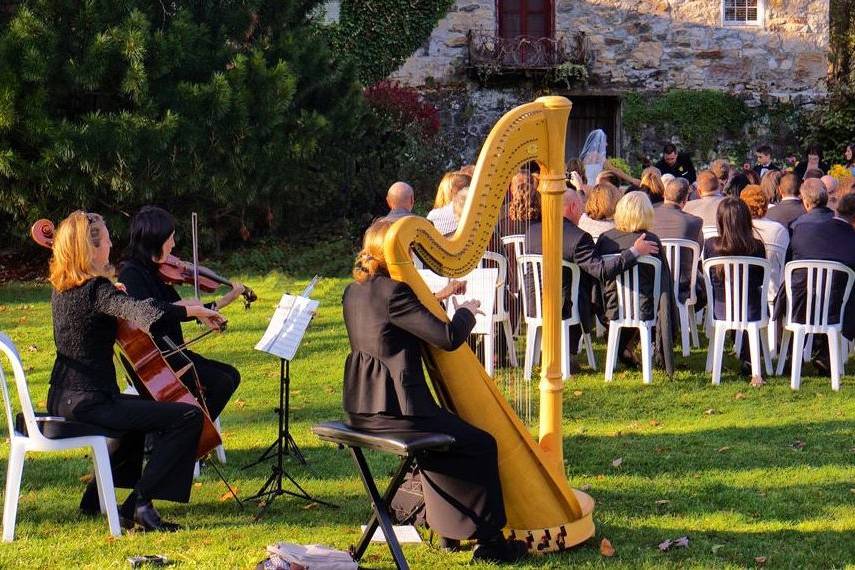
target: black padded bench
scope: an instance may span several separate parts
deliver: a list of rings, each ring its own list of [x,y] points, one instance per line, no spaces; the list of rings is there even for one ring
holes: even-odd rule
[[[407,433],[403,434],[387,433],[379,434],[357,430],[341,422],[330,422],[314,426],[311,431],[321,439],[334,443],[341,447],[348,447],[359,471],[360,476],[371,501],[373,513],[366,524],[366,528],[357,546],[352,548],[353,559],[358,562],[366,550],[375,531],[379,524],[391,553],[399,570],[409,570],[408,565],[395,535],[389,513],[389,503],[402,483],[406,474],[420,453],[427,451],[440,451],[445,450],[454,443],[454,438],[448,434],[430,433]],[[396,455],[401,458],[401,463],[382,497],[379,493],[363,453],[362,449],[367,449]]]

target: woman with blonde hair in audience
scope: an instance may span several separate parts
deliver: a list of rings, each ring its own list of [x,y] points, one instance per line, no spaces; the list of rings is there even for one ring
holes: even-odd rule
[[[590,192],[585,205],[585,212],[580,218],[578,227],[590,234],[595,242],[601,234],[615,227],[613,219],[617,202],[620,198],[618,189],[612,184],[603,182],[596,185]]]
[[[760,186],[767,201],[767,206],[773,205],[776,203],[778,194],[778,188],[780,181],[784,174],[784,172],[779,170],[769,170],[761,179]]]
[[[759,237],[764,244],[766,257],[770,262],[771,267],[769,289],[773,296],[778,290],[781,283],[781,273],[786,252],[789,245],[789,233],[786,227],[779,223],[765,217],[768,210],[768,201],[765,191],[756,185],[747,185],[742,192],[739,198],[748,206],[751,216],[755,236]],[[763,180],[771,174],[780,173],[776,171],[768,172]],[[775,259],[776,249],[779,257]]]
[[[452,201],[457,193],[462,189],[469,186],[471,180],[470,176],[457,171],[452,171],[445,174],[439,184],[434,204],[434,208],[427,214],[426,218],[444,235],[452,233],[456,230],[457,223],[454,217]]]
[[[673,374],[673,330],[675,303],[671,283],[669,266],[659,238],[649,231],[653,224],[654,210],[647,193],[640,191],[630,191],[617,202],[614,217],[615,227],[601,235],[595,246],[596,255],[618,254],[633,247],[636,240],[640,238],[656,243],[659,247],[655,257],[661,262],[659,309],[656,337],[658,355],[664,364],[668,375]],[[654,275],[652,267],[647,264],[638,264],[642,316],[646,319],[653,319],[653,295]],[[634,350],[640,339],[638,329],[622,329],[618,345],[618,358],[627,368],[636,368],[640,364]],[[616,282],[612,281],[602,285],[605,315],[606,319],[616,319],[619,313]]]
[[[664,185],[662,181],[661,173],[657,167],[648,167],[643,170],[639,186],[641,190],[647,194],[652,204],[657,204],[664,201]]]

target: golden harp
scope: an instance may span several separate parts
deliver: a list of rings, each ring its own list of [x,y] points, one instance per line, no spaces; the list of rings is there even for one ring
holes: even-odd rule
[[[541,440],[538,446],[467,344],[450,353],[424,346],[429,375],[443,404],[468,422],[494,435],[498,445],[500,474],[508,522],[505,534],[528,541],[530,552],[557,551],[581,543],[594,534],[592,498],[569,487],[564,471],[561,453],[561,392],[560,356],[561,215],[561,197],[565,188],[564,144],[571,103],[564,97],[543,97],[510,111],[496,123],[481,151],[458,228],[452,238],[444,238],[427,219],[412,216],[401,219],[393,225],[383,247],[391,278],[408,283],[423,303],[439,318],[448,318],[413,265],[410,251],[415,251],[428,268],[441,275],[455,277],[469,273],[483,256],[496,224],[510,178],[522,164],[536,160],[542,169],[538,191],[542,194],[544,270],[544,371],[541,383]]]

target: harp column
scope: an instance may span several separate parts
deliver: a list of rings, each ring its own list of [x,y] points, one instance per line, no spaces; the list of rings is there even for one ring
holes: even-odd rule
[[[566,189],[564,154],[567,123],[572,104],[564,97],[550,96],[536,99],[544,105],[548,140],[547,163],[541,165],[541,174],[538,189],[541,195],[543,254],[543,324],[542,369],[540,385],[540,420],[539,443],[548,459],[547,465],[561,478],[565,478],[562,436],[562,410],[563,380],[561,370],[561,302],[563,238],[563,195]]]

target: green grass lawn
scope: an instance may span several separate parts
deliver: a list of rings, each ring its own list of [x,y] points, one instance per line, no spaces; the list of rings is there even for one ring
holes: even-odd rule
[[[532,559],[525,567],[739,568],[760,566],[755,557],[765,557],[765,568],[854,568],[855,556],[855,382],[848,375],[839,394],[831,391],[829,379],[805,376],[800,392],[791,392],[787,378],[773,378],[765,388],[753,389],[734,372],[735,360],[728,360],[721,386],[713,387],[703,369],[704,351],[696,351],[671,381],[657,373],[651,386],[642,386],[640,374],[619,372],[608,386],[600,373],[583,373],[568,383],[565,393],[564,435],[567,477],[573,486],[587,489],[596,501],[597,538],[565,554]],[[233,501],[221,499],[226,489],[210,467],[203,471],[188,505],[160,503],[163,515],[188,527],[175,534],[131,534],[115,540],[109,537],[105,519],[82,519],[75,511],[90,463],[82,454],[32,456],[25,464],[15,543],[0,545],[0,567],[53,568],[126,568],[128,555],[161,553],[187,567],[249,568],[264,557],[265,545],[277,541],[324,543],[344,550],[356,540],[369,508],[348,454],[316,440],[309,431],[312,423],[340,417],[340,383],[348,344],[341,318],[340,298],[347,279],[324,279],[313,294],[322,306],[292,367],[293,385],[292,429],[296,440],[310,460],[309,468],[289,463],[288,469],[311,494],[342,506],[333,510],[290,498],[279,498],[258,521],[251,506],[241,511]],[[265,449],[275,435],[278,361],[253,349],[282,291],[298,292],[306,282],[273,273],[245,277],[261,298],[250,311],[229,307],[229,331],[197,347],[205,355],[235,364],[242,371],[242,386],[222,417],[228,462],[223,471],[244,496],[256,492],[270,471],[268,466],[239,470]],[[48,287],[34,284],[0,285],[0,330],[10,335],[22,351],[34,401],[43,410],[53,353]],[[404,547],[413,568],[462,566],[468,563],[471,553],[444,554],[425,544]],[[392,568],[392,560],[384,545],[372,545],[363,563],[370,568]],[[660,553],[657,543],[686,534],[689,547]],[[618,551],[613,558],[601,557],[598,542],[606,536]],[[378,473],[388,474],[394,461],[380,456],[370,458]],[[597,360],[604,361],[604,345],[597,345]],[[5,465],[9,445],[2,445],[0,457]]]

